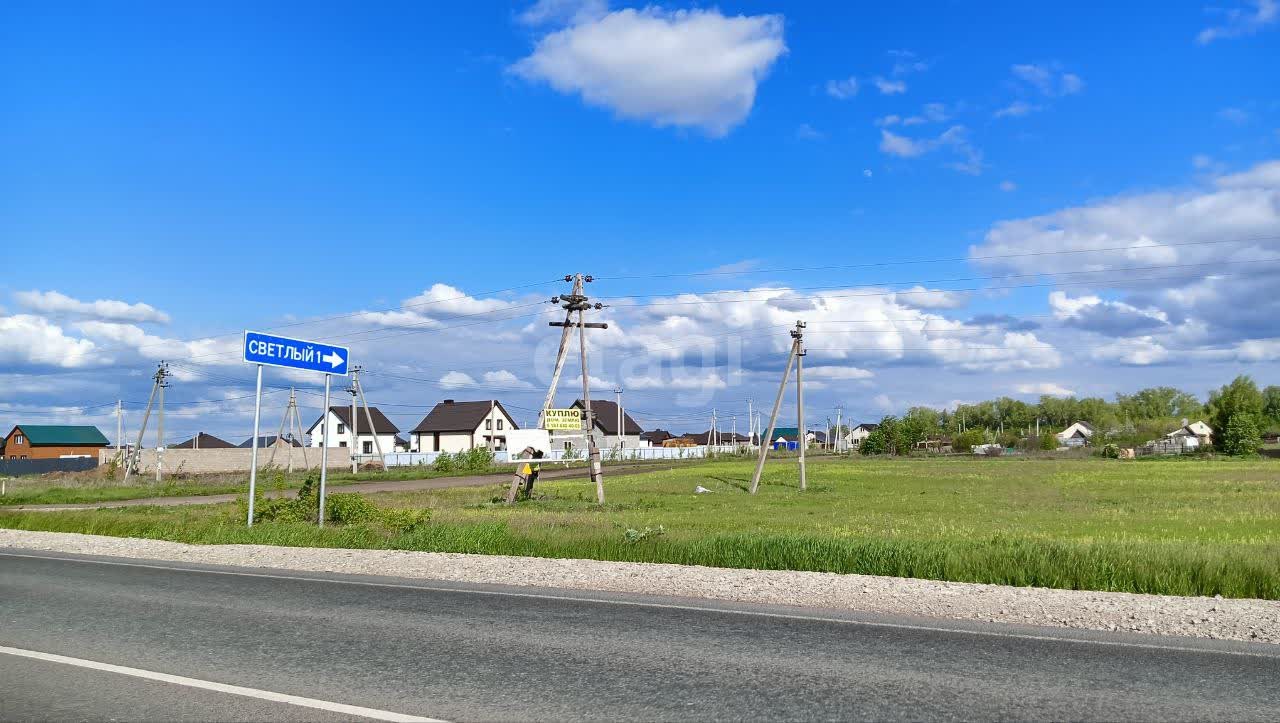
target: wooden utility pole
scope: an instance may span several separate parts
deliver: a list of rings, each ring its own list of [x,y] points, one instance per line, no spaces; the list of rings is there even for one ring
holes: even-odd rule
[[[155,398],[168,373],[166,363],[161,361],[157,371],[153,378],[153,387],[150,393],[133,452],[127,455],[128,459],[126,464],[124,481],[128,481],[129,476],[135,469],[140,467],[143,440]]]
[[[750,489],[751,494],[756,494],[776,425],[776,421],[793,365],[803,354],[803,330],[806,324],[802,321],[797,321],[795,329],[790,332],[793,341],[789,351],[786,365],[772,409],[767,434],[760,439],[760,453]],[[802,398],[798,398],[798,408],[799,416],[798,425],[800,458],[800,471],[801,489],[805,489],[805,480],[803,462],[804,439]],[[797,366],[797,381],[798,385],[803,381]]]
[[[576,326],[579,334],[580,361],[584,411],[584,425],[587,442],[590,476],[596,487],[598,504],[604,504],[605,498],[600,460],[600,451],[594,436],[594,416],[591,408],[587,349],[585,337],[586,328],[607,329],[607,323],[589,323],[585,321],[585,311],[590,309],[601,310],[605,305],[598,303],[592,304],[583,292],[583,284],[594,281],[590,275],[577,274],[565,276],[565,280],[573,283],[573,291],[569,294],[562,294],[551,299],[551,303],[562,305],[566,312],[565,322],[549,322],[550,326],[564,328],[552,381],[543,409],[547,409],[552,404],[567,348],[568,328]],[[573,322],[573,316],[576,311],[577,321]]]

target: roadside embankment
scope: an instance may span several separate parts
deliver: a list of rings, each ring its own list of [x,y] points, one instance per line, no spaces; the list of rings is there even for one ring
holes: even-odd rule
[[[255,545],[196,545],[154,540],[0,529],[0,547],[164,561],[316,572],[393,576],[402,578],[675,596],[903,615],[1262,642],[1280,644],[1280,601],[1163,596],[1019,587],[861,575],[714,568],[694,566],[382,550],[302,548]]]

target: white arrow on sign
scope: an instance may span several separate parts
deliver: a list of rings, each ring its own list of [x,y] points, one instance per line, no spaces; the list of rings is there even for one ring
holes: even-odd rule
[[[321,360],[330,364],[334,368],[335,368],[344,362],[343,357],[335,352],[332,352],[321,357]]]

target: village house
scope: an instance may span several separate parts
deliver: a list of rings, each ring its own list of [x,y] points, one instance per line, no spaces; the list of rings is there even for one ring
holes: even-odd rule
[[[327,415],[328,420],[327,425],[332,432],[332,438],[327,441],[321,424],[324,418],[318,419],[307,431],[311,441],[310,447],[353,448],[353,454],[377,454],[379,444],[383,453],[389,453],[394,451],[395,436],[401,431],[376,407],[367,408],[373,423],[373,430],[369,429],[364,408],[356,407],[357,424],[353,427],[350,418],[352,409],[348,406],[331,406]]]
[[[215,436],[201,432],[192,438],[168,447],[171,449],[228,449],[235,448],[235,445]]]
[[[1068,447],[1079,447],[1087,445],[1092,437],[1095,433],[1095,429],[1088,423],[1083,421],[1077,421],[1062,431],[1055,435],[1060,445]]]
[[[409,443],[410,450],[416,452],[444,452],[455,453],[478,447],[487,447],[495,451],[506,450],[506,432],[519,429],[513,418],[498,400],[458,401],[447,399],[436,405],[411,432]]]
[[[661,429],[643,432],[640,436],[640,446],[656,447],[660,447],[664,446],[664,442],[675,437],[669,431]]]
[[[861,444],[878,426],[878,424],[872,423],[862,423],[853,428],[845,435],[844,440],[848,449],[857,449]]]
[[[619,407],[614,401],[593,400],[591,405],[594,422],[592,434],[599,449],[617,448],[620,442],[624,448],[636,448],[641,446],[641,436],[644,431],[634,419],[623,410],[621,414],[623,431],[619,435]],[[583,401],[579,399],[573,403],[572,408],[585,409]]]
[[[59,425],[16,425],[4,439],[4,453],[7,459],[50,459],[80,457],[97,458],[99,450],[109,446],[109,441],[95,426]]]
[[[304,446],[300,441],[293,438],[291,434],[287,434],[282,436],[271,435],[267,436],[260,436],[258,439],[258,447],[261,449],[273,447],[300,447]],[[237,446],[240,448],[249,449],[253,447],[253,438],[250,437]]]
[[[774,430],[772,443],[775,449],[779,448],[798,449],[799,432],[798,428],[786,427],[779,427]],[[807,431],[805,435],[806,447],[816,444],[824,444],[826,440],[826,434],[823,432]]]

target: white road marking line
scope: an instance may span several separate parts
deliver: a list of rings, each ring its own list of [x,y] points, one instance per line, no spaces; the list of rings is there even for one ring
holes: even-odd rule
[[[108,672],[212,691],[378,720],[411,723],[445,723],[441,720],[274,692],[226,684],[60,655],[4,646],[0,646],[0,653],[21,657]]]
[[[1276,653],[1118,641],[1035,634],[868,621],[792,613],[781,613],[706,606],[623,600],[525,592],[471,589],[451,587],[395,583],[225,570],[216,570],[147,563],[67,558],[54,555],[32,555],[4,551],[0,556],[131,567],[171,571],[359,586],[548,600],[739,615],[777,619],[835,623],[858,626],[991,637],[1157,650],[1162,651],[1229,655],[1270,659],[1280,658],[1280,650]],[[500,583],[459,583],[464,584],[504,584]]]

